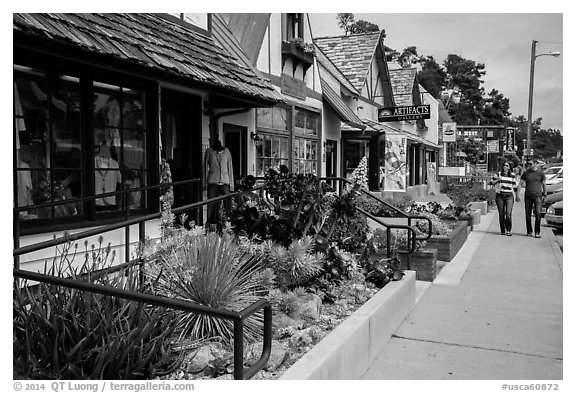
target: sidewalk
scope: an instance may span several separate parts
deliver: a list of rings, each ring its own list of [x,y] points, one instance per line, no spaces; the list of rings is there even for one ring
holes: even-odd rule
[[[521,202],[514,205],[512,238],[500,235],[497,213],[493,211],[484,216],[454,260],[447,264],[433,283],[417,282],[417,304],[377,357],[362,379],[369,380],[513,380],[559,380],[563,378],[563,325],[562,292],[563,288],[562,255],[550,228],[542,227],[542,238],[525,237],[524,206]]]

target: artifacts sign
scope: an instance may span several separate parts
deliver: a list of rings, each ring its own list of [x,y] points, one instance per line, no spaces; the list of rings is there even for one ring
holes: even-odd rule
[[[430,119],[430,105],[418,105],[416,106],[401,106],[390,108],[383,108],[379,109],[378,114],[378,122],[389,122],[394,121],[409,120]]]

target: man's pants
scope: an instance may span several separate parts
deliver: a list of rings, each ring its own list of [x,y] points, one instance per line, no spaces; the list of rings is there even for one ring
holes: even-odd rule
[[[514,195],[510,193],[511,194],[504,194],[498,193],[495,199],[499,214],[500,231],[503,234],[511,231],[512,225],[512,210],[514,203]]]
[[[207,198],[209,199],[224,195],[230,194],[230,186],[227,184],[222,185],[214,184],[207,184]],[[221,201],[208,204],[207,209],[207,224],[218,224],[221,218],[220,215],[220,206],[222,201]],[[224,208],[227,214],[229,213],[231,206],[231,200],[229,199],[224,200]]]
[[[540,234],[541,215],[542,203],[542,196],[525,196],[524,200],[525,204],[525,214],[527,234],[533,233],[532,226],[532,222],[531,217],[533,211],[535,218],[535,226],[534,230],[535,234]]]

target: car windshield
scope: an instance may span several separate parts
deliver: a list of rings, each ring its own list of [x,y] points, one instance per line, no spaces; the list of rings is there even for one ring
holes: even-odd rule
[[[553,175],[559,172],[562,168],[560,167],[551,167],[553,168],[548,168],[544,173],[547,175]]]

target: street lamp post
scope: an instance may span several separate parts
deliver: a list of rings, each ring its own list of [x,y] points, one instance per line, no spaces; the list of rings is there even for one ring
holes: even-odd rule
[[[531,54],[530,77],[529,90],[528,113],[527,135],[526,146],[526,150],[523,154],[527,157],[531,156],[531,144],[532,122],[533,95],[534,83],[534,71],[535,61],[537,57],[542,56],[551,56],[556,57],[560,56],[560,52],[552,52],[544,53],[536,55],[536,45],[538,41],[534,40],[532,42]]]

